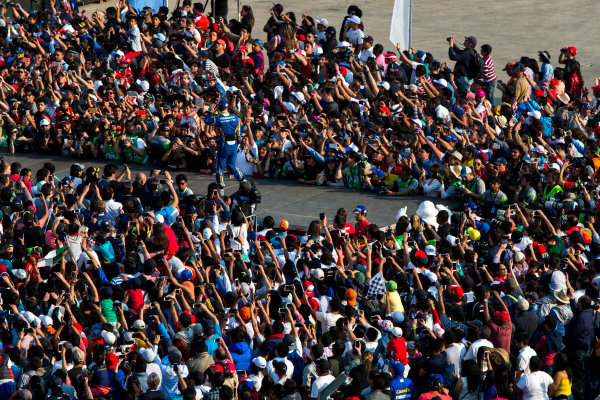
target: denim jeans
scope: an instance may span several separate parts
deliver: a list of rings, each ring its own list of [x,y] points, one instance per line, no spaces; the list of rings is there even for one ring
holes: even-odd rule
[[[486,94],[486,99],[491,103],[493,108],[495,103],[494,98],[495,89],[498,82],[494,81],[492,82],[488,82],[484,83],[484,90]]]
[[[591,398],[590,394],[590,382],[589,359],[593,353],[593,349],[587,350],[582,350],[578,349],[569,352],[568,357],[569,363],[572,369],[573,375],[573,380],[572,391],[574,400],[587,400]]]

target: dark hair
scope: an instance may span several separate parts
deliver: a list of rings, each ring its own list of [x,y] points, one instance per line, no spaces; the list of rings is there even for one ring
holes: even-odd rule
[[[481,46],[481,51],[484,52],[489,55],[492,51],[492,46],[488,44],[485,44]]]
[[[537,356],[532,356],[534,357],[531,357],[529,365],[530,369],[531,372],[535,372],[540,370],[542,366],[542,360],[541,358]]]

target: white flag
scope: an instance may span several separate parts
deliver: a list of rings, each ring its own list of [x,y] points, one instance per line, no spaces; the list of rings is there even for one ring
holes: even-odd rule
[[[394,44],[392,45],[400,44],[402,50],[408,50],[410,46],[411,12],[411,6],[412,0],[395,0],[392,16],[389,40]]]

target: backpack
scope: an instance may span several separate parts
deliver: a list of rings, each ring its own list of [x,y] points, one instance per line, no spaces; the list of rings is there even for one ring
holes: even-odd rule
[[[485,72],[485,62],[482,56],[475,50],[473,55],[468,73],[469,77],[473,79],[483,79]]]

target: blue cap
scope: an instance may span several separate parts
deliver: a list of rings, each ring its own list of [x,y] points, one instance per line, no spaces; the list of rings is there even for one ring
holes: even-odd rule
[[[337,157],[332,156],[328,156],[326,159],[326,163],[334,162],[334,163],[338,161]]]
[[[330,26],[328,27],[327,27],[325,31],[326,33],[335,35],[336,34],[336,30],[335,27],[331,26]]]
[[[230,220],[231,218],[231,212],[227,210],[224,210],[219,212],[219,218],[222,220]]]
[[[200,50],[198,54],[199,57],[202,58],[208,58],[209,54],[207,50]]]
[[[180,276],[183,281],[189,281],[192,277],[192,273],[190,270],[186,269],[180,273]]]
[[[477,221],[475,224],[476,227],[481,233],[486,234],[489,232],[490,228],[489,224],[486,222],[481,222]]]
[[[285,62],[281,61],[277,61],[276,63],[275,61],[274,68],[274,70],[277,66],[281,66],[285,67]]]
[[[340,131],[337,135],[338,138],[342,140],[346,140],[348,137],[347,133],[344,131]]]
[[[465,113],[463,109],[459,107],[456,107],[452,112],[459,117],[460,117],[464,116],[464,112]]]
[[[185,214],[186,216],[189,215],[196,213],[198,213],[198,210],[193,206],[187,206],[185,210]]]
[[[357,205],[353,213],[356,214],[367,214],[367,208],[365,206],[361,205]]]
[[[507,165],[507,160],[505,158],[501,157],[500,157],[496,159],[495,164],[500,165]]]
[[[259,39],[256,39],[252,42],[256,44],[257,44],[262,47],[264,46],[264,42],[263,41]]]
[[[379,169],[375,169],[373,170],[372,171],[373,175],[376,175],[382,178],[386,175],[385,174],[383,170]]]
[[[223,110],[227,109],[228,105],[228,104],[226,100],[221,100],[218,102],[218,106],[219,110]]]
[[[395,360],[391,360],[389,366],[390,364],[390,367],[394,372],[397,376],[399,376],[403,375],[405,370],[405,366],[400,362]]]
[[[72,181],[71,177],[67,177],[69,176],[65,177],[61,180],[62,185],[69,185],[73,182]]]
[[[453,134],[452,134],[445,136],[445,140],[448,141],[459,142],[459,140],[457,136]]]

